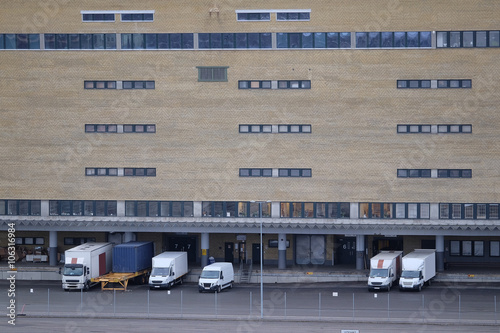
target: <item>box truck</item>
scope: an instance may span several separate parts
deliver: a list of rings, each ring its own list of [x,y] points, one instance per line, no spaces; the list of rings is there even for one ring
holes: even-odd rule
[[[399,282],[399,289],[402,290],[412,289],[420,291],[425,283],[430,284],[431,279],[436,275],[436,258],[434,249],[417,249],[402,258],[402,273]]]
[[[187,252],[164,252],[152,258],[152,270],[149,279],[149,285],[150,289],[170,288],[176,283],[182,284],[183,277],[188,274],[188,261]]]
[[[62,270],[62,287],[65,291],[72,289],[83,289],[87,290],[96,283],[91,280],[93,279],[111,272],[112,249],[113,247],[112,243],[86,243],[65,251],[65,264]]]
[[[392,285],[396,283],[400,276],[401,272],[402,251],[383,251],[370,259],[370,271],[368,281],[368,288],[370,291],[377,290],[385,290],[389,291],[391,289]]]
[[[214,291],[221,292],[222,289],[228,288],[232,288],[234,281],[234,272],[232,263],[224,262],[219,263],[215,263],[208,265],[204,267],[201,274],[199,278],[198,288],[200,293],[204,291]]]
[[[94,282],[101,282],[101,290],[119,290],[126,291],[129,280],[134,280],[135,282],[140,284],[147,283],[152,264],[152,259],[154,255],[154,246],[153,242],[140,242],[136,241],[117,245],[113,248],[112,255],[112,272],[91,280]]]

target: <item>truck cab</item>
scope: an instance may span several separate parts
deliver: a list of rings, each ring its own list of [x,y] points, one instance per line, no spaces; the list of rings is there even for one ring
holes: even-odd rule
[[[62,271],[62,286],[64,290],[75,289],[89,289],[90,283],[89,285],[90,279],[88,279],[88,267],[82,264],[65,264]]]

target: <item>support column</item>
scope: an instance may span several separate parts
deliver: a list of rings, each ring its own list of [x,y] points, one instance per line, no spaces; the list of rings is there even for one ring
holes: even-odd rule
[[[444,236],[442,235],[438,235],[437,234],[435,244],[436,242],[436,270],[439,271],[444,271]]]
[[[130,241],[135,241],[136,238],[134,233],[132,232],[125,232],[123,235],[123,243],[132,242]]]
[[[201,236],[201,249],[202,253],[201,258],[201,266],[202,268],[206,266],[208,264],[209,250],[209,233],[202,233]]]
[[[278,233],[278,269],[286,269],[286,236],[288,235],[280,233],[279,235]]]
[[[57,256],[57,231],[49,231],[49,265],[52,266],[57,266],[57,261],[58,263]]]
[[[357,235],[356,238],[356,269],[359,270],[364,270],[365,268],[365,259],[364,261],[365,255],[365,236],[363,235]]]

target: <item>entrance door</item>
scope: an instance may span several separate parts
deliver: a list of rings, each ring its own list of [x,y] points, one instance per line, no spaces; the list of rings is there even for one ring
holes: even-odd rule
[[[325,248],[325,237],[322,235],[297,235],[295,244],[296,254],[296,264],[302,265],[313,264],[320,265],[324,264],[325,260],[326,253]]]
[[[170,236],[172,237],[167,237],[168,251],[178,251],[187,252],[188,256],[188,262],[196,262],[197,250],[197,236]]]
[[[234,257],[234,243],[230,242],[226,242],[225,245],[225,257],[224,261],[233,263]]]
[[[252,246],[252,264],[254,265],[259,264],[260,266],[260,243],[253,243]]]
[[[343,237],[336,239],[339,245],[336,251],[338,264],[356,264],[356,237]]]
[[[392,237],[390,238],[374,238],[372,245],[373,255],[373,256],[377,254],[381,251],[402,251],[403,249],[403,241],[402,237]]]

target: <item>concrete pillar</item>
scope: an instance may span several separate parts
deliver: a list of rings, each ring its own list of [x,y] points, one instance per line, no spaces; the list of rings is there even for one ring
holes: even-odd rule
[[[126,243],[131,241],[135,241],[136,239],[135,234],[132,232],[125,232],[123,235],[123,243]]]
[[[201,248],[202,252],[201,259],[201,266],[202,268],[208,264],[209,250],[209,233],[202,233],[201,236]]]
[[[287,235],[283,233],[279,233],[281,234],[278,234],[278,269],[286,269],[286,237]]]
[[[444,271],[444,236],[442,235],[438,235],[437,234],[435,244],[436,242],[436,270],[439,271]]]
[[[365,268],[365,259],[364,261],[365,255],[365,236],[363,235],[357,235],[356,238],[356,269],[359,270],[364,270]]]
[[[49,265],[52,266],[57,266],[57,261],[58,263],[57,256],[57,231],[49,231]]]

